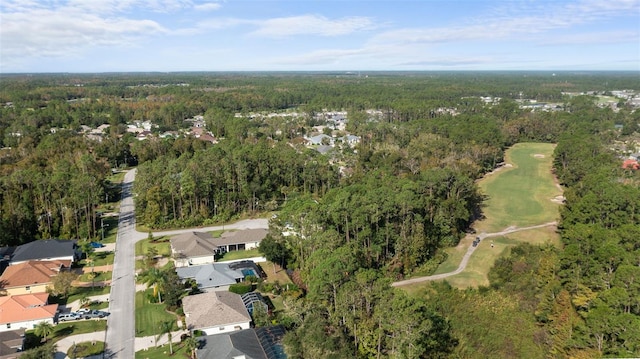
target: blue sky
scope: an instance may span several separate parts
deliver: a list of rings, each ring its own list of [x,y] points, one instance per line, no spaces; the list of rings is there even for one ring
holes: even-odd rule
[[[294,0],[280,1],[246,0],[1,0],[0,5],[0,72],[103,72],[136,71],[309,71],[428,70],[640,70],[640,0],[465,0],[413,0],[409,1],[363,0]]]

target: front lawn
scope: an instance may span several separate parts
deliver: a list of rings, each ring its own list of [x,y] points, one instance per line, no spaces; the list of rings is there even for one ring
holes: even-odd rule
[[[159,304],[150,302],[148,296],[153,296],[153,289],[148,289],[144,291],[136,292],[135,301],[135,323],[136,337],[155,336],[161,333],[160,324],[167,321],[171,321],[175,324],[178,319],[176,315],[166,311],[166,307],[164,303]],[[174,330],[179,330],[176,323]]]
[[[170,356],[170,349],[168,344],[156,348],[152,347],[147,350],[142,350],[135,353],[135,359],[164,359]],[[173,357],[180,358],[190,358],[190,354],[187,350],[186,345],[182,343],[173,343]]]
[[[97,287],[97,286],[93,288],[89,287],[73,287],[70,295],[65,303],[58,303],[61,304],[71,303],[84,297],[89,297],[98,295],[109,294],[111,289],[109,286],[103,287]]]
[[[100,354],[104,352],[105,343],[101,341],[94,342],[85,342],[77,343],[69,348],[67,352],[67,356],[71,358],[83,358],[91,355],[95,355]]]
[[[94,255],[94,261],[93,265],[96,266],[112,265],[114,261],[114,253],[112,252],[95,252]],[[87,261],[86,259],[81,259],[83,260],[79,261],[79,265],[83,266],[87,266],[90,265]]]
[[[53,334],[50,339],[56,341],[68,336],[80,334],[104,331],[106,330],[107,320],[81,320],[77,321],[61,323],[55,326]]]
[[[83,282],[95,282],[111,280],[112,278],[112,273],[113,272],[110,271],[106,272],[96,272],[90,273],[92,272],[82,274],[78,279],[78,281]],[[91,277],[92,275],[96,276],[92,279]]]
[[[135,250],[136,256],[144,256],[152,247],[156,249],[157,255],[167,257],[171,256],[170,239],[168,236],[164,236],[160,237],[155,237],[150,241],[148,238],[137,242],[135,245]]]

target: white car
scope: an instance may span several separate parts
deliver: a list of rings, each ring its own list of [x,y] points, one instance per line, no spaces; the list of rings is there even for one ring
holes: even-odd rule
[[[81,316],[75,313],[66,313],[64,314],[60,314],[58,317],[58,322],[62,322],[66,321],[77,320],[81,319]]]

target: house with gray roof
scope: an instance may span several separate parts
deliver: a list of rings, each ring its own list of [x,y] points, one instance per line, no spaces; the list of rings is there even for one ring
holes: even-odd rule
[[[0,332],[0,359],[14,359],[19,357],[23,349],[25,338],[25,330],[26,329],[22,328],[11,331]]]
[[[225,291],[218,291],[184,297],[182,301],[188,329],[192,331],[197,330],[201,331],[208,335],[221,334],[250,328],[251,318],[244,304],[240,295]]]
[[[184,281],[190,279],[195,280],[199,289],[206,292],[219,291],[223,291],[228,290],[229,286],[233,284],[242,282],[245,276],[241,270],[231,269],[227,263],[212,263],[203,265],[182,267],[176,268],[176,272],[179,278]]]
[[[273,326],[269,327],[254,328],[234,332],[216,335],[212,335],[198,338],[200,343],[196,353],[198,359],[235,359],[239,358],[252,359],[286,359],[281,343],[284,334],[284,330],[282,326]]]
[[[333,145],[334,140],[332,137],[325,134],[321,134],[314,136],[305,138],[305,139],[309,145],[320,145],[324,144]]]
[[[172,255],[176,268],[211,263],[215,262],[215,256],[219,250],[210,233],[202,232],[190,232],[178,235],[171,238],[170,243]]]
[[[202,359],[233,359],[237,358],[254,359],[268,359],[265,352],[262,347],[254,329],[246,329],[240,331],[203,337],[198,338],[200,344],[199,348],[196,352],[197,358]]]
[[[46,240],[37,240],[18,246],[12,254],[9,265],[14,265],[29,261],[41,261],[64,260],[70,260],[72,265],[76,260],[80,259],[81,251],[75,240],[48,239]]]

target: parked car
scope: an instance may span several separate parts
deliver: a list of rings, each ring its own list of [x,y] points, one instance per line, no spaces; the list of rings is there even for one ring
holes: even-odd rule
[[[60,314],[58,317],[58,322],[62,322],[74,320],[78,320],[82,318],[81,316],[76,313],[67,313],[63,314]]]
[[[81,316],[84,314],[89,313],[93,310],[89,308],[81,308],[75,312],[77,314]]]
[[[95,249],[104,247],[104,244],[103,244],[99,242],[91,242],[89,243],[92,248],[96,248]]]
[[[91,311],[83,313],[82,316],[82,318],[87,319],[99,318],[103,318],[107,316],[110,313],[106,312],[97,310],[91,310]]]

